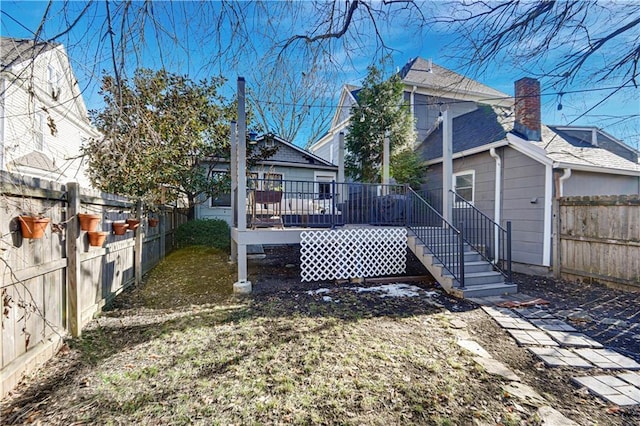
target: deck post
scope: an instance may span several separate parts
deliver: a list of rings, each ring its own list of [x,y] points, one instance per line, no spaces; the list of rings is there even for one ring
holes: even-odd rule
[[[238,164],[237,139],[237,126],[236,121],[231,121],[230,128],[230,133],[231,169],[231,226],[236,227],[238,223],[237,195],[238,177],[238,172],[237,168]],[[231,247],[230,262],[234,263],[237,262],[237,242],[231,238]]]
[[[443,139],[443,172],[443,198],[442,196],[443,203],[442,210],[444,219],[451,224],[452,221],[452,215],[453,201],[452,197],[453,183],[452,146],[453,141],[452,134],[452,118],[450,115],[448,110],[442,111]]]
[[[238,180],[237,191],[237,229],[238,233],[247,232],[247,190],[246,167],[246,121],[245,98],[245,81],[243,77],[238,77],[237,85],[238,95],[238,111],[237,136],[236,140],[237,144],[237,176]],[[251,283],[247,278],[247,248],[246,243],[238,243],[237,248],[238,272],[238,281],[232,286],[235,293],[251,293]]]

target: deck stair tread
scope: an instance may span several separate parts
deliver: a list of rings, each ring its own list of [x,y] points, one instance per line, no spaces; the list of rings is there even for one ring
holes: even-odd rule
[[[455,237],[448,231],[442,231],[430,229],[426,232],[421,232],[423,240],[410,229],[408,229],[407,238],[408,246],[446,291],[455,296],[463,298],[494,296],[517,292],[517,286],[512,283],[506,283],[503,275],[495,270],[490,262],[482,258],[481,254],[466,242],[463,247],[463,256],[465,269],[464,278],[465,288],[461,288],[451,272],[456,273],[459,268],[457,265],[452,267],[450,273],[445,265],[449,261],[459,259],[461,254],[457,252],[447,252],[450,247],[458,247],[458,243]]]

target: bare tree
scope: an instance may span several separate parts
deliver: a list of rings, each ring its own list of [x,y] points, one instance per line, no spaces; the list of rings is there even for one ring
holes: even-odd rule
[[[559,92],[565,92],[577,85],[584,87],[595,84],[611,87],[610,93],[638,83],[640,54],[640,4],[634,1],[593,0],[589,1],[510,0],[497,2],[484,0],[454,0],[446,2],[430,2],[414,0],[361,0],[298,2],[231,1],[161,2],[122,0],[124,1],[51,2],[37,28],[33,29],[34,40],[64,42],[72,56],[80,58],[84,71],[98,81],[106,60],[109,64],[110,74],[118,76],[141,66],[171,69],[186,67],[191,78],[224,73],[260,63],[260,75],[268,78],[253,82],[255,99],[275,95],[278,85],[325,94],[311,84],[344,68],[365,70],[361,63],[371,64],[394,51],[391,34],[399,28],[409,37],[427,37],[435,31],[459,35],[453,44],[460,62],[470,74],[479,75],[495,63],[507,63],[540,77]],[[278,100],[278,105],[291,107],[290,115],[303,117],[312,101],[304,97]],[[291,75],[275,80],[291,60],[290,54],[295,56],[309,78]],[[292,125],[267,112],[275,106],[276,100],[265,106],[263,125],[278,128]],[[50,29],[54,17],[63,19],[67,27]],[[285,137],[298,134],[294,125]],[[195,56],[208,58],[196,66]],[[11,19],[10,14],[2,10],[3,19]],[[275,86],[273,90],[260,86],[267,83]],[[261,58],[265,51],[269,53],[271,59]],[[304,121],[307,128],[314,123]],[[149,64],[151,57],[158,64]]]

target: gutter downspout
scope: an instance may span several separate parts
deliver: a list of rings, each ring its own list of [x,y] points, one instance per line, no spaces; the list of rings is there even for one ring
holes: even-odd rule
[[[572,169],[569,168],[565,168],[563,173],[561,177],[560,175],[559,182],[559,197],[563,197],[564,195],[564,182],[570,178],[572,173]]]
[[[496,166],[495,177],[494,221],[499,225],[501,224],[501,205],[502,195],[501,188],[502,174],[501,170],[502,164],[500,156],[496,152],[495,148],[491,148],[489,152],[491,157],[494,158]],[[497,226],[494,231],[494,262],[497,262],[499,258],[499,250],[498,246],[499,236],[499,231]]]
[[[553,251],[554,255],[553,262],[553,269],[554,277],[560,278],[562,274],[562,257],[560,239],[561,220],[560,199],[564,194],[564,182],[571,177],[572,170],[569,168],[565,168],[561,176],[557,177],[556,192],[553,202],[553,211],[555,232],[553,234]]]
[[[545,183],[544,206],[543,215],[544,219],[543,224],[543,251],[542,262],[543,266],[547,267],[551,266],[552,246],[551,242],[552,236],[552,214],[553,192],[553,168],[552,164],[545,164],[545,177],[544,181]]]

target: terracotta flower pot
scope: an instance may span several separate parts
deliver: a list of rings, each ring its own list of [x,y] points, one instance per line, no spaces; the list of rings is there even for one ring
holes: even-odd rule
[[[36,239],[43,238],[45,230],[50,221],[50,218],[39,218],[32,216],[19,216],[19,219],[23,238]]]
[[[134,231],[139,227],[140,223],[141,222],[137,219],[127,219],[126,221],[128,225],[128,229]]]
[[[100,223],[101,216],[96,214],[87,214],[79,213],[78,216],[79,221],[81,230],[86,231],[94,231]]]
[[[90,231],[87,233],[89,240],[89,242],[91,246],[102,246],[108,234],[108,232],[96,231]]]
[[[126,232],[128,228],[128,224],[123,222],[113,222],[112,225],[113,230],[115,235],[124,235]]]
[[[159,223],[159,219],[155,218],[150,218],[148,219],[149,227],[157,227]]]

